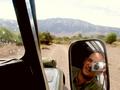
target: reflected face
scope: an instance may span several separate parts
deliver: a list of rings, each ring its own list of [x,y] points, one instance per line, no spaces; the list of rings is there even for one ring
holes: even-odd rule
[[[96,72],[91,71],[91,67],[93,62],[97,62],[105,60],[104,59],[104,57],[99,53],[95,53],[91,54],[88,58],[87,57],[83,64],[82,73],[87,77],[90,79],[91,79],[96,76]]]

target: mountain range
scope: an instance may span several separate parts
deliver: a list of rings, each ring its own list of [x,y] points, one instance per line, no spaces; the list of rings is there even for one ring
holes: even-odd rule
[[[110,32],[116,32],[119,36],[120,34],[120,28],[111,27],[105,26],[95,25],[85,21],[75,19],[61,18],[50,18],[52,19],[39,20],[37,21],[38,25],[39,32],[40,31],[42,32],[47,31],[53,33],[51,34],[60,35],[71,35],[75,34],[80,33],[87,35],[98,34],[102,34],[102,35],[106,34]],[[1,27],[5,27],[13,31],[17,31],[19,30],[17,22],[14,20],[6,20],[0,19],[0,25]]]

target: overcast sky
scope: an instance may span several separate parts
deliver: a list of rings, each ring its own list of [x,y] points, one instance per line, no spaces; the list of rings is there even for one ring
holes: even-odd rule
[[[90,22],[94,24],[107,26],[120,27],[120,0],[35,0],[36,2],[37,18],[40,19],[55,18],[59,17],[60,18],[69,18],[78,19]],[[13,0],[0,0],[0,12],[3,12],[1,13],[0,14],[0,18],[15,19],[15,14],[13,10],[12,4],[13,3],[9,2]]]

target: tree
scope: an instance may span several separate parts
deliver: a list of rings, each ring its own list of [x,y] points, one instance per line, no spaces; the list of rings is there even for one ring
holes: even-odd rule
[[[116,33],[112,32],[110,34],[109,32],[105,38],[106,43],[112,44],[113,42],[117,40],[117,36]]]
[[[81,33],[78,34],[71,37],[72,40],[79,40],[83,38]]]
[[[5,41],[9,42],[13,42],[14,40],[14,34],[7,29],[2,27],[0,29],[0,40],[4,42],[7,42]]]
[[[48,32],[41,32],[43,33],[39,33],[39,38],[41,43],[43,44],[47,44],[47,45],[51,43],[52,43],[53,38],[51,34]]]
[[[21,46],[19,45],[23,45],[22,39],[20,33],[15,36],[16,37],[15,41],[16,45]]]

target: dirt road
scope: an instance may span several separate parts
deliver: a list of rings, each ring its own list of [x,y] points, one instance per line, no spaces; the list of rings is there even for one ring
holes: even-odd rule
[[[61,69],[64,73],[65,74],[65,78],[67,90],[70,90],[69,77],[69,73],[68,69],[69,71],[68,60],[68,46],[62,45],[55,45],[55,44],[51,46],[50,45],[49,49],[45,50],[42,50],[42,56],[46,58],[46,57],[51,58],[55,60],[56,60],[57,64],[57,67]]]
[[[42,50],[42,56],[45,57],[49,57],[56,60],[57,62],[57,67],[58,67],[62,70],[64,71],[66,80],[66,86],[68,89],[69,90],[70,90],[69,78],[68,63],[68,46],[60,45],[53,45],[48,48],[50,49]],[[119,78],[120,72],[120,59],[119,61],[120,57],[120,47],[116,47],[108,46],[107,44],[107,49],[108,61],[109,65],[110,79],[110,87],[111,85],[110,89],[111,88],[110,90],[119,90],[120,86],[120,76]]]
[[[120,47],[118,46],[119,47],[114,47],[107,45],[107,52],[108,56],[107,54],[108,58],[109,67],[110,77],[110,90],[120,90]]]

